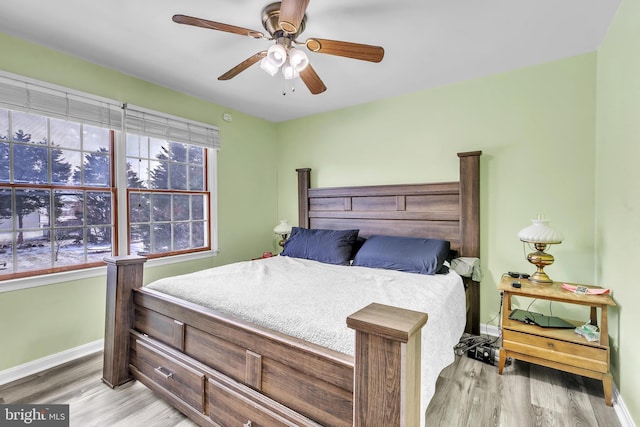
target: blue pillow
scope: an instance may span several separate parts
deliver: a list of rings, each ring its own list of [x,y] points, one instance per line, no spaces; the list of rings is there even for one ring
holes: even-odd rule
[[[388,269],[430,275],[438,273],[449,254],[450,242],[446,240],[374,235],[368,238],[357,253],[353,262],[353,266],[359,266]]]
[[[356,240],[359,230],[340,230],[308,229],[293,227],[290,236],[284,244],[284,250],[280,255],[308,259],[331,264],[344,265],[349,265],[352,251],[353,245]]]

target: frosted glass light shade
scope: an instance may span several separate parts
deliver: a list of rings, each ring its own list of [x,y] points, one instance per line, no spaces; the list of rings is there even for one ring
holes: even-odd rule
[[[519,239],[524,242],[531,243],[535,243],[558,244],[562,242],[564,238],[562,234],[550,226],[550,220],[542,218],[532,219],[532,225],[529,226],[521,230],[518,234]]]
[[[290,48],[288,53],[289,55],[289,62],[294,69],[298,72],[300,72],[307,67],[309,61],[306,55],[303,51],[294,48]]]
[[[273,230],[276,235],[280,236],[280,239],[278,243],[280,246],[284,246],[284,243],[290,234],[292,229],[291,225],[289,225],[287,220],[280,220],[280,222]]]
[[[262,70],[266,72],[273,77],[278,72],[279,68],[280,67],[275,65],[267,58],[269,57],[264,57],[260,62],[260,67]]]

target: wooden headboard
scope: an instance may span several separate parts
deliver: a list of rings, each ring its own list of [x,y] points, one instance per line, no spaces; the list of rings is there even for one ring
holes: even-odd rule
[[[460,169],[459,181],[442,183],[405,184],[323,188],[310,188],[310,168],[298,169],[299,226],[305,228],[340,229],[360,229],[359,235],[366,237],[373,235],[395,235],[443,239],[451,242],[451,247],[459,256],[479,257],[480,248],[479,197],[479,162],[481,151],[458,153]],[[467,332],[479,335],[479,283],[464,277],[468,298]]]

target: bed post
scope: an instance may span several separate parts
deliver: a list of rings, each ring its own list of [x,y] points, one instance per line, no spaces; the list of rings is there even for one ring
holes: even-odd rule
[[[480,250],[480,160],[481,151],[458,153],[460,165],[460,256],[480,258]],[[470,308],[468,314],[466,331],[474,335],[480,335],[480,294],[479,283],[464,277],[465,284],[469,286]]]
[[[347,317],[347,325],[356,331],[354,387],[354,410],[353,427],[373,426],[406,427],[418,427],[420,420],[420,382],[421,328],[427,323],[427,314],[374,303]]]
[[[102,381],[113,388],[131,380],[129,372],[129,332],[133,325],[134,314],[133,309],[133,290],[142,287],[144,257],[132,255],[133,256],[104,257],[104,260],[107,264],[107,286],[105,324],[104,353],[103,376]]]
[[[310,228],[309,213],[309,199],[310,177],[311,168],[301,168],[295,170],[298,174],[298,213],[299,217],[298,224],[299,228]]]

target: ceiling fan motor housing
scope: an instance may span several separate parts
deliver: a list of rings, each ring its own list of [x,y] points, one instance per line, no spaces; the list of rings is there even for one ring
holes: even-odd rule
[[[274,39],[278,39],[278,35],[275,33],[279,33],[292,40],[304,31],[306,22],[306,15],[304,15],[299,25],[298,30],[295,34],[290,34],[282,29],[279,22],[280,18],[280,12],[281,2],[276,2],[270,4],[263,9],[262,14],[262,20],[263,26]]]

